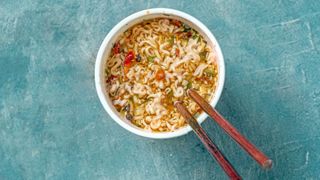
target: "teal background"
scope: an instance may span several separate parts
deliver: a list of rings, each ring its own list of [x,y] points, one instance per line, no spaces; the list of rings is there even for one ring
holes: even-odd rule
[[[166,7],[181,10],[199,19],[213,32],[220,44],[225,57],[226,69],[226,80],[225,87],[217,108],[242,133],[274,160],[274,168],[268,171],[263,170],[210,119],[202,125],[244,179],[320,179],[320,53],[320,1],[294,0],[260,1],[251,0],[177,1],[136,1],[58,0],[54,1],[30,0],[0,0],[0,179],[140,179],[227,179],[223,171],[210,156],[193,133],[178,138],[167,140],[150,140],[130,133],[115,123],[104,110],[97,97],[94,85],[94,66],[96,54],[103,39],[113,26],[128,15],[143,9],[155,7]]]

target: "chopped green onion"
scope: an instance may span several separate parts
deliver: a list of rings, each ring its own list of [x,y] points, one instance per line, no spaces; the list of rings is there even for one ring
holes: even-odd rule
[[[196,34],[196,33],[191,37],[194,39],[196,39],[200,37]],[[198,39],[198,40],[199,40],[200,39]]]
[[[207,52],[205,51],[201,52],[199,54],[201,60],[205,60],[207,55]]]
[[[188,82],[187,87],[186,85],[187,89],[193,88],[192,87],[192,83],[190,82]]]
[[[154,62],[154,58],[157,56],[148,56],[148,58],[147,58],[149,62],[153,63]]]
[[[202,39],[200,36],[197,41],[197,44],[198,42],[199,44]]]
[[[181,42],[182,46],[187,46],[188,44],[188,40],[184,39],[182,39]]]
[[[204,71],[204,73],[208,76],[212,77],[216,74],[215,73],[213,68],[206,68]]]
[[[167,95],[166,102],[167,105],[169,105],[173,104],[173,97],[174,95],[172,90],[170,90]]]
[[[174,36],[171,36],[169,40],[168,39],[168,43],[171,45],[169,46],[173,46],[174,42]]]

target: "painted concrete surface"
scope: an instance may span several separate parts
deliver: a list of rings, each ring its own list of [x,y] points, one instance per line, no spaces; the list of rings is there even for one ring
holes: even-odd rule
[[[135,1],[59,0],[55,1],[29,0],[1,0],[0,5],[0,179],[174,179],[227,179],[224,173],[205,150],[193,133],[178,138],[167,140],[152,140],[136,136],[123,129],[110,118],[101,105],[95,92],[93,71],[96,53],[105,35],[119,21],[134,12],[151,7],[168,7],[184,11],[194,16],[208,26],[220,43],[226,62],[226,81],[225,88],[217,108],[227,118],[245,135],[274,160],[274,168],[268,171],[261,170],[258,165],[209,119],[202,125],[242,176],[246,179],[320,179],[320,53],[320,1],[297,0],[257,1],[253,0],[175,1]]]

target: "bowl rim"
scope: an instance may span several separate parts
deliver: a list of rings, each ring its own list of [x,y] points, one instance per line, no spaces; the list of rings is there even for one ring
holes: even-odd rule
[[[211,32],[204,24],[194,17],[184,12],[172,9],[166,8],[153,8],[139,11],[128,16],[115,25],[107,35],[104,39],[100,47],[96,58],[95,69],[95,84],[97,93],[100,101],[104,108],[114,121],[116,121],[120,126],[129,131],[137,135],[149,138],[156,139],[165,139],[177,137],[184,135],[188,133],[193,129],[188,125],[180,128],[175,131],[171,132],[155,132],[147,131],[141,128],[134,127],[128,124],[121,119],[111,108],[107,102],[106,98],[103,91],[104,80],[101,78],[101,74],[105,71],[102,71],[100,67],[104,65],[104,55],[107,50],[107,46],[112,39],[117,33],[118,31],[132,21],[152,14],[165,14],[179,17],[187,20],[191,22],[196,26],[203,31],[203,32],[214,45],[215,50],[218,64],[218,71],[219,73],[217,86],[213,97],[210,102],[211,106],[215,107],[220,98],[224,86],[225,76],[225,67],[223,55],[220,48],[219,44],[214,36]],[[200,125],[208,116],[204,111],[196,118]]]

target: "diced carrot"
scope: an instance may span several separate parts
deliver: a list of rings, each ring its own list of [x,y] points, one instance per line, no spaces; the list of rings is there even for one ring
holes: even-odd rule
[[[179,48],[176,48],[175,51],[176,56],[179,57],[180,53],[180,52]]]
[[[155,78],[158,80],[163,80],[165,77],[165,73],[163,69],[159,69],[156,74]]]
[[[126,75],[128,73],[129,69],[130,68],[125,66],[124,69],[124,74]]]

